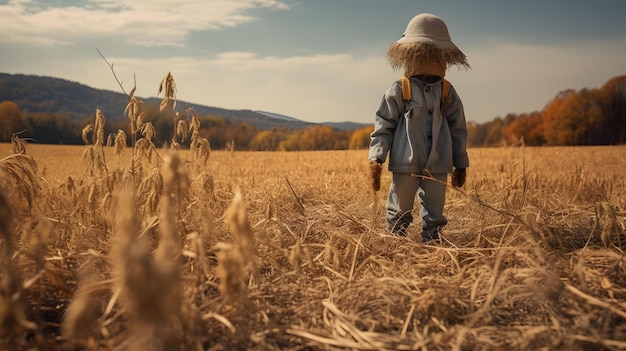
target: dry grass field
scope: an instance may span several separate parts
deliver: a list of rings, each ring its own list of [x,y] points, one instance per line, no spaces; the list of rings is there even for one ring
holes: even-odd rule
[[[159,157],[132,157],[133,150],[95,147],[29,145],[23,154],[15,154],[10,143],[0,147],[0,349],[11,350],[622,350],[626,349],[626,147],[528,148],[469,149],[471,164],[464,189],[449,188],[446,211],[449,222],[441,244],[423,245],[414,224],[408,239],[392,236],[384,231],[385,200],[391,174],[383,172],[381,192],[369,190],[367,151],[271,152],[212,151],[207,163],[189,151],[158,150]]]

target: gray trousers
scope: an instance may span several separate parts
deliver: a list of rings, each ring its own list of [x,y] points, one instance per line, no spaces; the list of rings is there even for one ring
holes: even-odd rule
[[[433,174],[432,178],[436,179],[442,183],[414,176],[408,173],[393,173],[392,180],[388,196],[386,222],[387,220],[387,229],[391,232],[406,236],[406,230],[413,220],[412,211],[414,207],[415,196],[417,193],[419,203],[421,207],[419,213],[422,219],[422,237],[424,241],[438,239],[438,232],[440,227],[444,226],[448,222],[443,214],[445,199],[447,174]]]

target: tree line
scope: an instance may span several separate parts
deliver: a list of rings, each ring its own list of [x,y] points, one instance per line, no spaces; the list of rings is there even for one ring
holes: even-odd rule
[[[468,123],[469,145],[474,146],[489,146],[512,145],[523,143],[527,145],[538,146],[547,145],[551,146],[566,145],[610,145],[626,143],[626,76],[620,76],[612,79],[599,89],[584,89],[577,91],[570,89],[558,93],[554,99],[548,103],[542,111],[522,114],[509,114],[502,118],[498,117],[492,121],[482,124]]]
[[[225,149],[234,147],[238,150],[268,151],[325,150],[360,149],[368,147],[369,135],[374,128],[368,127],[353,131],[340,130],[324,125],[316,125],[303,129],[289,129],[278,127],[270,129],[263,129],[248,123],[228,121],[221,117],[208,115],[199,117],[201,127],[199,132],[200,136],[209,140],[211,147],[215,149]],[[0,102],[0,142],[9,142],[14,134],[33,142],[45,144],[82,144],[82,129],[94,120],[95,115],[82,121],[75,121],[61,114],[21,112],[18,105],[11,101]],[[155,132],[154,143],[158,147],[171,140],[174,132],[174,119],[166,113],[162,113],[158,104],[143,104],[144,120],[152,123]],[[106,135],[113,135],[119,130],[128,131],[129,121],[107,119],[104,128]],[[189,145],[190,140],[183,140],[181,145]]]
[[[525,144],[534,146],[551,145],[605,145],[626,143],[626,76],[612,78],[600,89],[565,90],[561,92],[540,111],[518,115],[510,114],[482,124],[468,123],[468,146],[473,147]],[[288,129],[279,127],[264,129],[242,122],[231,122],[219,116],[206,115],[199,117],[201,125],[199,135],[208,140],[214,149],[226,149],[234,146],[239,150],[275,151],[364,149],[368,147],[372,125],[353,131],[338,130],[326,125],[316,125],[303,129]],[[82,144],[81,131],[94,117],[81,121],[74,120],[60,113],[21,112],[19,106],[11,101],[0,102],[0,142],[7,142],[16,133],[35,142],[47,144]],[[155,145],[159,146],[171,139],[174,130],[174,120],[169,116],[160,112],[158,104],[148,103],[143,105],[145,120],[151,122],[156,133]],[[105,133],[114,134],[119,130],[128,130],[128,121],[108,120],[105,126]]]

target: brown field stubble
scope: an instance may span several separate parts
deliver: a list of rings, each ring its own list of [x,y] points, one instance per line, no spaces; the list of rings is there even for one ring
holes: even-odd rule
[[[37,162],[39,182],[29,203],[32,179],[19,173],[29,170],[3,161],[0,188],[6,201],[0,203],[1,230],[0,347],[7,349],[174,350],[380,350],[448,350],[626,349],[626,260],[622,249],[626,246],[626,147],[528,148],[471,149],[467,185],[460,191],[449,188],[446,210],[450,224],[445,228],[443,244],[423,246],[418,238],[419,216],[408,239],[391,236],[384,232],[384,207],[391,174],[383,170],[381,192],[371,192],[366,151],[292,152],[212,152],[206,166],[184,150],[173,155],[161,149],[159,167],[147,161],[130,171],[132,149],[117,157],[113,148],[105,148],[106,170],[88,172],[80,157],[86,147],[31,145],[27,153]],[[0,156],[11,155],[11,145],[1,144]]]

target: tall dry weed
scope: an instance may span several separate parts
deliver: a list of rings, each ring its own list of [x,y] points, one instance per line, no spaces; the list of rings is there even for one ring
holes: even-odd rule
[[[13,204],[17,209],[28,212],[32,210],[34,200],[41,194],[43,180],[39,173],[39,168],[37,163],[33,157],[26,152],[27,148],[24,141],[16,137],[12,137],[12,148],[14,153],[5,157],[0,160],[0,189],[9,195],[11,199],[14,199]]]
[[[163,176],[158,168],[154,168],[151,174],[145,177],[138,186],[136,190],[136,202],[139,214],[152,215],[157,211],[159,202],[163,193]]]
[[[224,299],[229,302],[236,301],[246,296],[250,274],[254,275],[256,249],[255,248],[254,235],[250,225],[244,201],[240,191],[236,191],[230,207],[226,214],[226,220],[229,226],[229,230],[233,239],[232,243],[220,243],[217,247],[218,251],[217,256],[218,260],[217,275],[220,280],[219,288]]]
[[[10,203],[7,200],[2,192],[0,192],[0,346],[12,350],[17,350],[23,348],[22,341],[27,331],[37,329],[36,325],[28,320],[25,313],[24,306],[25,302],[22,287],[22,281],[19,272],[12,262],[15,252],[14,238],[12,232],[13,217]]]
[[[160,111],[174,111],[176,107],[176,86],[173,75],[169,71],[159,84],[158,95],[160,95],[163,91],[164,98],[161,103],[160,107]],[[176,126],[176,123],[173,124]]]
[[[160,167],[162,160],[156,149],[153,139],[156,133],[154,127],[151,122],[146,122],[141,127],[140,132],[144,136],[136,141],[133,153],[134,154],[133,169],[135,170],[141,165],[134,161],[144,161],[154,167]]]
[[[199,118],[193,110],[191,110],[192,115],[192,119],[190,124],[189,129],[192,133],[190,145],[190,149],[195,160],[201,162],[201,166],[206,166],[210,156],[211,148],[210,144],[208,139],[200,136],[200,122]]]
[[[169,71],[164,78],[160,82],[157,95],[163,94],[164,96],[161,102],[159,110],[160,112],[165,114],[172,119],[174,128],[173,134],[170,143],[173,148],[178,149],[179,147],[179,143],[177,137],[177,129],[179,126],[180,115],[175,112],[176,104],[176,86],[173,75]]]
[[[96,344],[96,339],[104,339],[107,334],[105,324],[105,302],[109,294],[110,282],[103,281],[103,270],[109,267],[101,263],[102,258],[90,253],[91,248],[96,238],[91,238],[80,242],[76,250],[84,255],[78,261],[79,265],[77,269],[78,286],[68,307],[64,314],[61,328],[63,337],[74,347],[88,349]],[[86,234],[94,237],[94,232]]]
[[[160,167],[161,160],[153,141],[156,133],[152,122],[144,122],[145,114],[143,110],[144,102],[135,96],[136,87],[134,87],[128,97],[129,101],[124,111],[129,120],[129,131],[131,138],[132,157],[131,161],[130,170],[134,180],[136,180],[142,176],[142,162],[145,162],[153,167]],[[117,133],[120,138],[119,142],[116,136],[116,151],[127,145],[125,135],[122,142],[120,132]]]
[[[117,193],[116,225],[113,258],[116,265],[116,283],[121,292],[120,301],[124,307],[129,321],[129,327],[126,339],[128,343],[128,350],[169,350],[176,341],[175,324],[178,311],[175,307],[179,299],[172,293],[178,288],[177,284],[178,278],[175,263],[168,259],[172,253],[168,237],[169,233],[165,233],[165,243],[154,257],[148,248],[148,244],[145,236],[140,235],[140,225],[131,191],[126,190]]]
[[[128,97],[129,102],[125,108],[124,114],[129,118],[129,131],[132,138],[132,142],[131,147],[134,147],[137,133],[140,131],[143,125],[142,121],[144,114],[142,110],[143,106],[143,102],[135,96],[136,87],[132,89],[132,90]]]
[[[94,191],[98,191],[103,194],[111,194],[113,190],[110,178],[106,157],[104,151],[104,135],[105,117],[101,110],[97,109],[96,110],[94,123],[86,126],[83,130],[82,137],[87,146],[83,153],[82,159],[86,164],[86,168],[83,176],[97,177],[100,181],[100,187],[90,190],[91,195]],[[91,134],[93,139],[90,145],[88,135]]]

